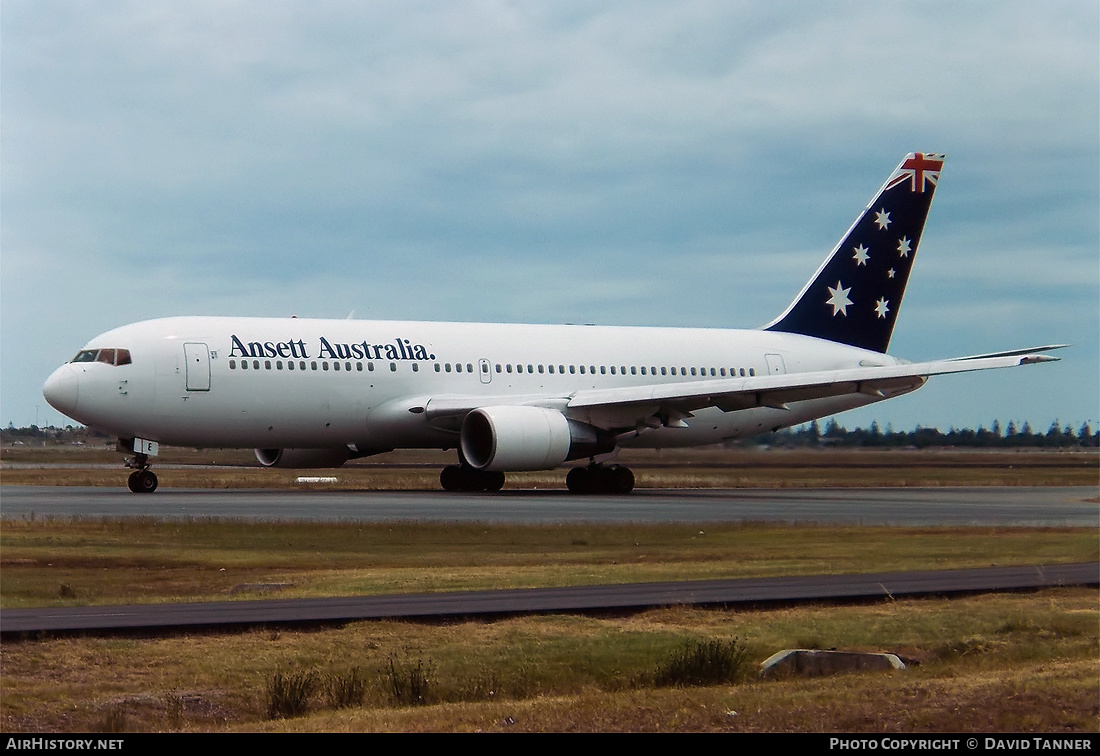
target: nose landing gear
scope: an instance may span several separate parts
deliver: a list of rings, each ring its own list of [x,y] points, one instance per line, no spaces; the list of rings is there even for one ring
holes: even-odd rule
[[[136,470],[130,474],[128,481],[129,490],[136,493],[151,493],[156,490],[158,483],[157,476],[150,470],[148,468]]]
[[[157,444],[137,439],[119,439],[116,449],[122,452],[133,452],[133,456],[125,459],[125,466],[134,470],[130,475],[128,481],[128,487],[131,492],[138,493],[151,493],[156,490],[158,483],[157,477],[150,469],[149,458],[151,454],[156,454],[159,449]],[[138,451],[142,448],[146,451]]]

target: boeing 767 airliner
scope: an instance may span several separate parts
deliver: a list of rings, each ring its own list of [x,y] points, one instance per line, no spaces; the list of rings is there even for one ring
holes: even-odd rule
[[[885,354],[944,160],[943,154],[911,153],[904,158],[787,309],[770,324],[755,330],[212,317],[172,317],[125,325],[96,337],[48,378],[43,392],[50,405],[75,420],[118,437],[118,449],[128,455],[131,491],[152,493],[158,484],[149,464],[161,445],[254,448],[261,465],[280,467],[337,467],[350,459],[402,448],[458,449],[458,462],[442,470],[439,481],[447,491],[496,491],[504,485],[506,472],[551,469],[571,460],[590,460],[568,471],[567,486],[573,493],[630,492],[635,478],[627,467],[605,463],[619,447],[661,448],[713,444],[773,431],[911,392],[930,376],[1048,361],[1054,345],[914,364]]]

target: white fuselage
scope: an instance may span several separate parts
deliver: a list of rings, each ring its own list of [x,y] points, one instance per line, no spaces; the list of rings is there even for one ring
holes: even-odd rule
[[[171,445],[254,448],[333,448],[348,445],[362,454],[398,448],[456,448],[458,425],[432,408],[452,395],[492,405],[534,405],[559,409],[572,420],[621,429],[638,426],[636,433],[619,433],[621,446],[668,447],[707,444],[758,434],[871,403],[887,397],[856,392],[790,403],[786,408],[756,407],[727,412],[717,406],[698,410],[678,423],[659,427],[642,426],[647,407],[568,408],[569,399],[579,392],[842,369],[902,363],[886,355],[801,335],[751,330],[213,317],[177,317],[142,322],[117,328],[92,339],[84,349],[129,349],[129,363],[71,362],[58,369],[46,384],[51,403],[76,420],[126,439],[136,437]],[[912,380],[888,394],[892,397],[921,385]]]

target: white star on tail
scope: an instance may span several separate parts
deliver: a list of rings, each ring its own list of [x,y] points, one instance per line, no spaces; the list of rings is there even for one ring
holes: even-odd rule
[[[875,222],[880,230],[887,229],[891,221],[889,211],[887,212],[883,209],[876,212],[876,217]]]
[[[899,240],[898,247],[898,251],[901,257],[908,257],[910,251],[911,251],[910,241],[907,237],[903,237]]]
[[[875,311],[878,318],[885,318],[887,313],[889,312],[888,301],[881,297],[875,304]]]
[[[825,303],[833,307],[833,317],[839,313],[846,316],[846,307],[854,303],[847,296],[852,287],[843,288],[842,283],[838,280],[836,287],[827,287],[831,296]]]
[[[856,260],[857,266],[866,265],[866,263],[869,258],[868,249],[861,244],[859,246],[854,248],[855,256],[852,258]]]

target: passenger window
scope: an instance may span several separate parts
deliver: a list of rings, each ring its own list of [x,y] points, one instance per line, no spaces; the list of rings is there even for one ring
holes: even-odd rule
[[[236,361],[231,359],[230,361],[229,359],[229,369],[234,370],[232,369],[236,369]]]

